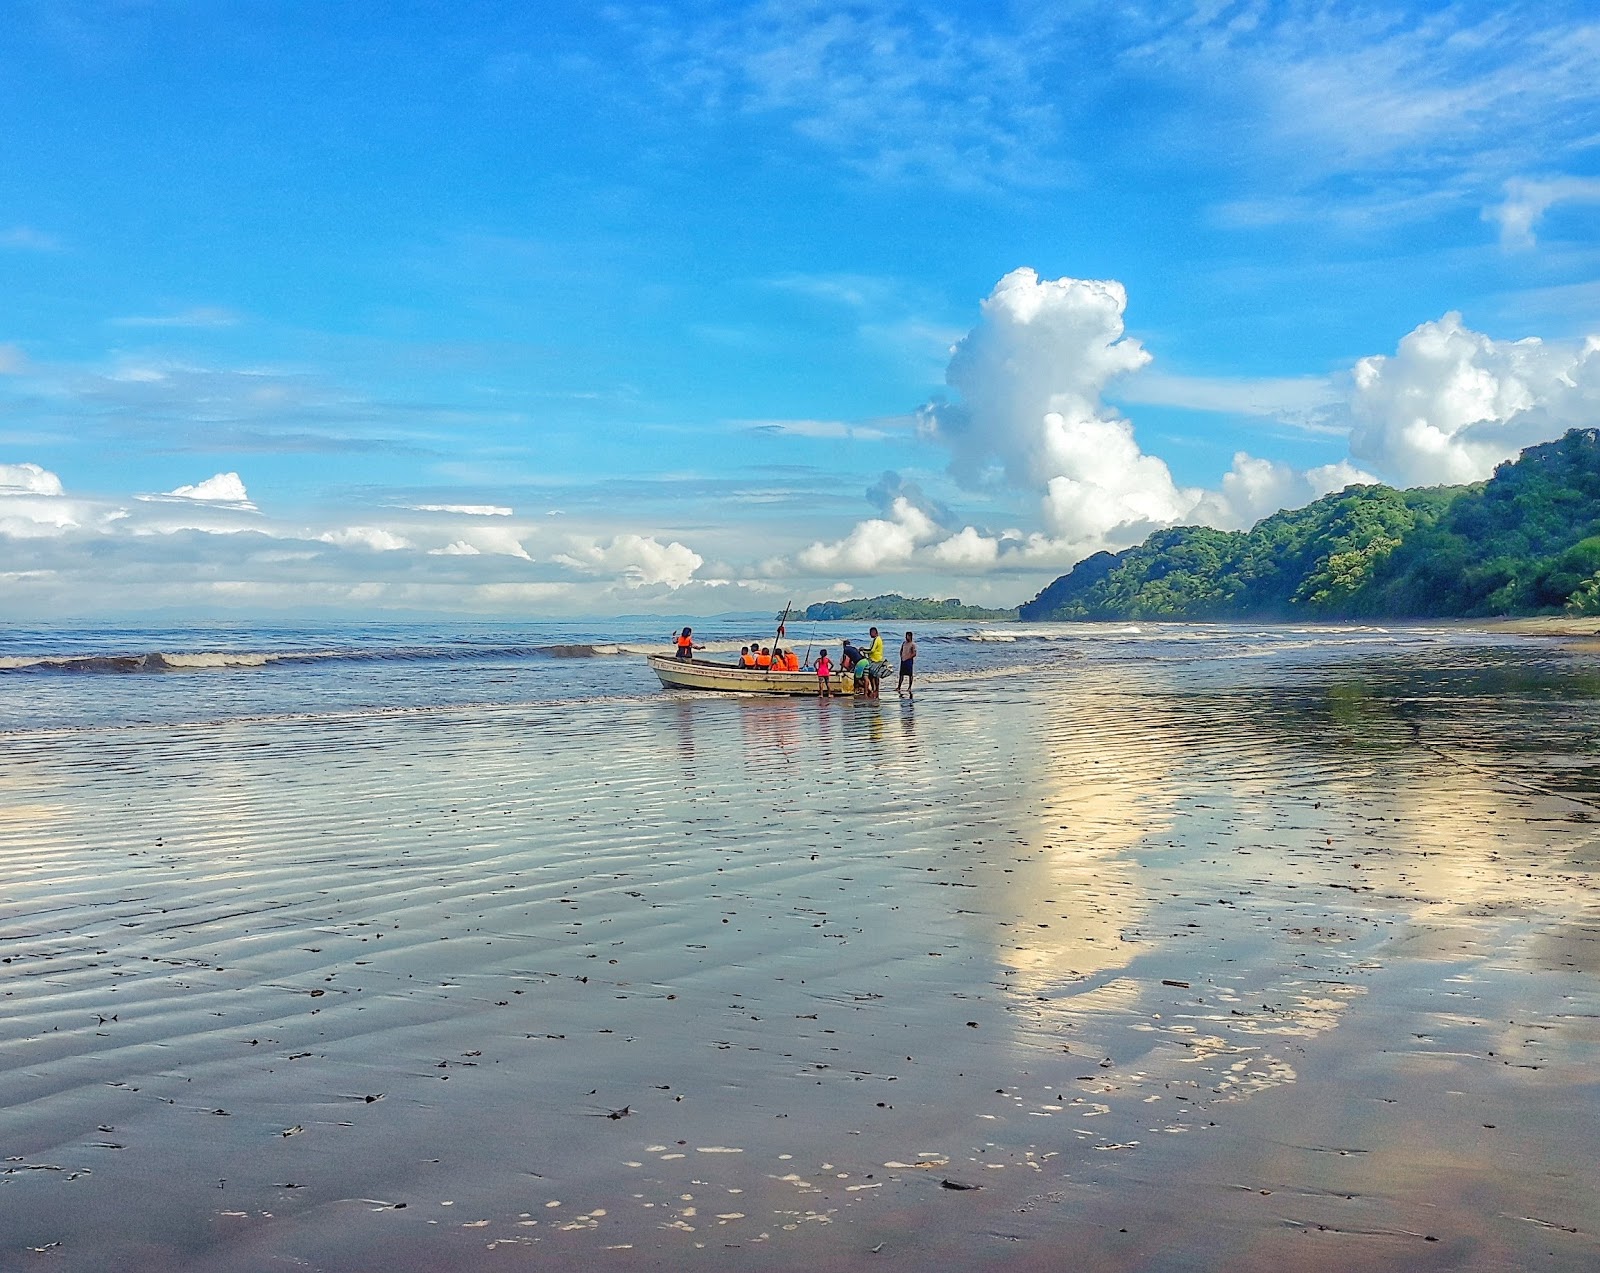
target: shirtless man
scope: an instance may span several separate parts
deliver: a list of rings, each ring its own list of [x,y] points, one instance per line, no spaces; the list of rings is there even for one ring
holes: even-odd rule
[[[910,692],[914,677],[914,662],[918,652],[912,631],[907,631],[900,649],[899,679],[896,688],[897,692]]]

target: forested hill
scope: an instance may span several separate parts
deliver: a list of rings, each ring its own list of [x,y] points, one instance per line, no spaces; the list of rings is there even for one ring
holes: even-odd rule
[[[908,598],[895,594],[887,594],[867,599],[856,599],[816,603],[805,608],[804,617],[809,620],[838,620],[843,619],[908,621],[937,620],[1013,620],[1017,618],[1017,609],[996,609],[964,605],[956,598],[940,600]]]
[[[1352,486],[1302,508],[1275,513],[1245,532],[1184,527],[1161,531],[1132,549],[1089,557],[1019,608],[1024,620],[1432,618],[1553,613],[1600,614],[1600,429],[1577,429],[1499,466],[1488,481],[1467,486],[1396,490],[1382,485]]]

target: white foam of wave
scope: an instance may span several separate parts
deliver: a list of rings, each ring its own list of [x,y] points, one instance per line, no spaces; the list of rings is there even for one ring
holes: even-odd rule
[[[175,668],[251,667],[265,666],[274,660],[268,655],[256,653],[239,653],[203,652],[182,654],[162,654],[162,659],[169,666]]]

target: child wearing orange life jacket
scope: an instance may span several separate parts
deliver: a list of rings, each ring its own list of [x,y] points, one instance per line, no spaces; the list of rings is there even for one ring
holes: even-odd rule
[[[783,659],[783,669],[790,672],[795,672],[800,670],[800,658],[792,649],[784,652]]]
[[[756,656],[756,667],[764,669],[770,669],[772,665],[772,657],[770,649],[763,646]]]
[[[703,645],[698,645],[693,641],[692,628],[686,625],[674,640],[676,648],[676,657],[681,660],[689,660],[693,658],[693,650],[698,649],[704,649]]]
[[[749,646],[745,646],[741,648],[739,663],[742,667],[749,668],[754,668],[756,665],[756,657]]]

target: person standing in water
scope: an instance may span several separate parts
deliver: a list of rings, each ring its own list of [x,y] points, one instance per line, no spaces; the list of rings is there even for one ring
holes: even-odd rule
[[[907,631],[900,649],[899,679],[897,683],[897,692],[910,692],[914,677],[914,662],[917,655],[917,648],[912,631]]]

